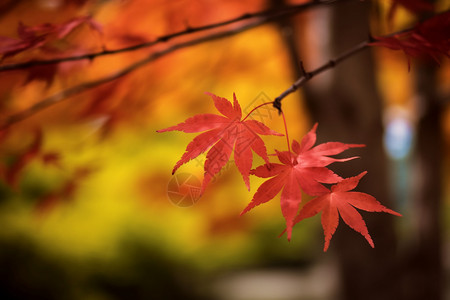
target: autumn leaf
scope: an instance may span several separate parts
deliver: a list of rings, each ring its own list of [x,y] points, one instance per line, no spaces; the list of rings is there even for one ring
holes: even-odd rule
[[[27,165],[36,158],[37,158],[40,153],[42,145],[43,139],[43,134],[41,129],[36,129],[34,132],[33,140],[26,150],[22,153],[17,156],[15,160],[11,165],[4,167],[4,179],[6,183],[13,187],[16,187],[20,174]]]
[[[83,24],[88,24],[91,29],[100,33],[101,33],[101,25],[88,16],[74,18],[62,24],[57,24],[45,23],[32,26],[27,26],[21,23],[19,23],[17,31],[19,39],[0,36],[0,55],[3,55],[3,58],[13,56],[21,52],[41,47],[53,41],[63,39],[75,29]]]
[[[41,159],[44,165],[49,166],[54,166],[58,168],[62,168],[61,161],[61,154],[57,152],[46,152],[41,154]]]
[[[164,129],[156,131],[163,132],[178,130],[188,133],[207,131],[194,138],[192,142],[188,144],[186,151],[182,156],[173,169],[172,174],[182,165],[203,153],[209,149],[204,166],[204,176],[201,191],[203,193],[210,180],[225,166],[229,159],[232,151],[234,150],[234,160],[237,167],[241,174],[248,189],[250,189],[249,176],[252,165],[252,150],[269,164],[266,147],[259,135],[273,135],[282,136],[282,135],[270,129],[265,125],[259,121],[242,119],[242,111],[234,93],[233,95],[233,104],[228,100],[209,93],[206,93],[211,96],[216,108],[223,116],[212,114],[200,114],[190,118],[180,124]]]
[[[365,193],[357,192],[351,192],[358,184],[360,180],[367,172],[365,171],[357,176],[345,179],[331,187],[331,191],[327,189],[323,194],[307,203],[302,209],[299,214],[295,219],[294,224],[313,216],[322,211],[321,220],[322,226],[324,231],[325,239],[324,251],[327,251],[331,239],[337,228],[340,215],[346,224],[356,231],[362,234],[373,248],[374,244],[362,217],[355,208],[372,212],[384,212],[398,216],[402,215],[382,205],[372,196]]]
[[[64,23],[60,24],[56,24],[46,23],[33,26],[27,26],[19,22],[18,31],[19,37],[24,40],[37,37],[38,36],[47,37],[50,39],[61,39],[65,37],[78,27],[83,24],[88,24],[90,28],[98,32],[102,32],[101,25],[94,21],[91,17],[87,16],[80,17],[76,17]]]
[[[410,57],[424,57],[429,56],[439,63],[439,57],[442,55],[450,57],[450,11],[443,13],[435,16],[417,25],[411,30],[389,37],[375,37],[376,42],[369,44],[373,46],[380,46],[396,50],[402,50],[408,58],[408,69],[410,69]]]
[[[302,139],[301,144],[294,140],[292,145],[293,153],[286,151],[276,153],[281,164],[276,163],[260,166],[250,172],[252,174],[262,178],[273,177],[262,184],[256,192],[252,200],[248,205],[241,213],[241,215],[247,212],[256,206],[267,202],[272,199],[282,190],[281,197],[281,209],[286,222],[288,238],[290,240],[295,217],[296,217],[302,197],[302,191],[310,195],[321,195],[329,190],[320,183],[337,183],[343,179],[326,167],[333,162],[346,161],[357,158],[355,157],[340,159],[330,157],[328,156],[338,154],[350,148],[359,147],[363,147],[364,145],[335,142],[324,143],[313,147],[316,141],[316,136],[317,122],[309,133]]]
[[[3,55],[2,59],[7,57],[16,55],[16,54],[26,50],[33,49],[41,46],[45,43],[45,39],[46,38],[42,37],[23,39],[19,39],[0,36],[0,55]]]
[[[14,160],[10,164],[0,165],[0,178],[4,180],[10,187],[16,188],[23,170],[31,163],[35,161],[41,161],[44,165],[62,168],[61,163],[61,157],[59,153],[54,151],[44,152],[42,148],[44,137],[42,129],[36,128],[33,132],[33,138],[29,145],[22,151],[15,156]],[[0,133],[0,143],[2,139],[1,132]],[[9,131],[4,131],[5,135]]]
[[[318,126],[317,122],[310,131],[305,135],[300,144],[294,140],[292,146],[292,150],[297,156],[297,162],[305,167],[323,167],[328,165],[334,162],[342,162],[354,159],[355,157],[339,159],[330,157],[328,156],[339,154],[348,149],[358,147],[366,147],[362,144],[347,144],[339,142],[329,142],[318,145],[313,147],[316,142],[317,137],[316,132]]]
[[[35,80],[42,81],[46,83],[46,87],[48,87],[53,83],[56,73],[57,75],[58,69],[58,64],[52,64],[50,65],[34,66],[28,69],[28,75],[23,84],[24,85],[28,84],[30,82]]]
[[[57,204],[71,201],[72,200],[80,185],[80,183],[93,173],[95,169],[91,167],[79,167],[69,179],[58,189],[44,196],[39,198],[37,203],[34,209],[37,214],[41,216],[53,209]]]

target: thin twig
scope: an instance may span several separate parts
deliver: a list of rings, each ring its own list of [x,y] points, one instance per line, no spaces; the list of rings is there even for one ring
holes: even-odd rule
[[[97,57],[102,56],[134,51],[145,48],[151,47],[158,44],[167,42],[177,37],[218,28],[235,23],[256,18],[264,17],[267,22],[278,18],[287,16],[317,6],[327,4],[332,4],[338,2],[343,2],[349,0],[321,0],[317,1],[311,1],[306,3],[294,5],[290,5],[277,10],[269,10],[253,13],[247,13],[235,18],[203,26],[195,27],[189,27],[182,31],[162,36],[153,41],[141,43],[136,45],[112,50],[105,50],[97,52],[80,55],[44,60],[37,60],[20,63],[9,64],[0,66],[0,72],[29,68],[34,66],[43,65],[55,64],[63,62],[87,59],[91,60]]]
[[[291,149],[290,144],[288,132],[288,129],[286,120],[284,112],[281,111],[281,114],[282,116],[285,129],[286,138],[288,151],[289,153],[289,158],[292,164],[292,162]]]
[[[60,92],[42,100],[25,110],[9,116],[5,120],[0,126],[0,130],[4,130],[16,123],[22,121],[48,107],[61,102],[73,96],[106,83],[110,82],[124,76],[154,60],[177,50],[206,42],[215,40],[234,35],[261,25],[267,23],[277,17],[271,16],[237,28],[209,35],[188,41],[176,44],[164,50],[153,53],[144,59],[134,63],[127,67],[117,72],[102,78],[95,80],[86,82]],[[296,81],[296,82],[273,101],[273,106],[281,112],[281,102],[286,96],[295,91],[315,76],[335,66],[344,60],[365,49],[373,42],[373,38],[369,37],[366,41],[362,42],[354,47],[310,72],[305,71],[302,64],[301,67],[305,74]],[[337,0],[333,1],[319,1],[307,2],[312,5],[317,2],[322,4],[326,3],[329,4],[347,0]],[[410,28],[384,36],[386,37],[395,35],[410,30]],[[310,6],[304,6],[305,9]]]
[[[303,63],[301,63],[301,67],[303,71],[303,75],[299,78],[286,90],[279,95],[273,102],[273,106],[281,113],[281,101],[288,95],[296,91],[307,82],[317,75],[329,69],[334,68],[338,64],[346,59],[363,50],[369,46],[371,39],[367,39],[369,40],[364,41],[333,59],[329,61],[321,66],[309,72],[306,71],[303,66]]]
[[[59,92],[40,101],[27,109],[7,117],[5,121],[0,126],[0,130],[6,129],[14,124],[24,120],[46,108],[67,99],[72,96],[79,94],[85,91],[120,78],[145,65],[161,57],[177,50],[203,43],[209,41],[211,41],[230,36],[257,26],[264,22],[264,19],[235,29],[214,34],[188,41],[176,44],[166,49],[153,53],[147,57],[134,63],[119,71],[102,78],[86,82],[81,84]]]
[[[309,72],[306,71],[303,65],[303,62],[300,62],[300,67],[302,71],[303,75],[294,82],[288,89],[283,92],[277,97],[273,100],[273,106],[278,110],[281,115],[282,111],[281,106],[281,101],[288,95],[296,91],[307,82],[317,75],[329,69],[334,68],[338,64],[343,61],[357,53],[369,47],[372,42],[374,42],[374,37],[371,35],[369,35],[368,39],[360,43],[331,60],[319,67]],[[402,34],[408,32],[412,31],[420,22],[411,27],[382,36],[385,37],[390,37]],[[442,14],[448,13],[450,11],[445,9],[445,11],[435,14],[426,19],[421,21],[422,22]]]
[[[86,82],[62,91],[48,97],[38,102],[32,106],[8,117],[0,124],[0,130],[3,130],[36,114],[44,109],[68,99],[70,97],[112,81],[124,76],[141,67],[161,57],[177,50],[210,41],[215,40],[234,35],[261,25],[292,12],[285,8],[270,16],[265,17],[246,25],[233,29],[209,35],[188,41],[175,44],[167,49],[156,52],[141,60],[134,63],[119,71],[99,79]],[[347,0],[330,0],[328,1],[312,1],[305,4],[296,6],[296,12],[308,9],[316,6],[320,4],[329,4],[346,1]],[[245,15],[240,17],[242,19]]]

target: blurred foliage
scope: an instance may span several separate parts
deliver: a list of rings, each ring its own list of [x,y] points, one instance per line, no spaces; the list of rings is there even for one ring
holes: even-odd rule
[[[248,193],[235,167],[226,168],[196,204],[187,208],[177,207],[169,201],[167,192],[173,166],[193,135],[157,134],[156,130],[178,123],[192,115],[214,111],[212,101],[203,92],[210,92],[230,99],[235,91],[245,113],[258,104],[274,98],[294,82],[287,53],[276,27],[268,24],[230,38],[203,44],[170,54],[118,80],[71,98],[13,126],[0,140],[2,146],[0,152],[3,171],[26,152],[33,140],[36,126],[43,131],[43,140],[39,155],[30,160],[19,172],[16,186],[0,182],[0,295],[2,299],[208,299],[210,277],[220,273],[250,267],[306,268],[315,257],[322,255],[322,236],[318,219],[308,220],[295,228],[292,242],[276,238],[285,226],[276,200],[242,217],[238,217],[262,179],[251,178],[252,193]],[[190,1],[132,0],[115,1],[35,0],[31,1],[6,1],[0,14],[0,36],[15,37],[19,20],[29,26],[47,22],[62,23],[75,16],[90,15],[104,27],[101,39],[83,26],[52,47],[69,55],[130,45],[193,26],[204,25],[266,8],[265,1]],[[167,45],[161,44],[155,47],[134,52],[59,64],[56,70],[31,69],[0,73],[0,117],[20,111],[58,91],[111,73]],[[402,58],[381,49],[379,79],[388,101],[403,104],[411,97],[411,84]],[[298,95],[293,95],[283,105],[292,138],[299,139],[310,123]],[[263,110],[253,116],[280,133],[285,130],[276,110]],[[4,63],[51,57],[55,54],[36,49],[5,59]],[[178,170],[202,178],[201,162],[206,156],[201,156]],[[285,149],[285,139],[268,136],[265,140],[274,149]],[[447,83],[450,68],[447,61],[442,70],[442,78]],[[443,121],[448,138],[450,134],[450,116]],[[392,86],[393,77],[400,84]],[[255,157],[254,166],[262,162]]]
[[[29,151],[35,137],[34,128],[39,127],[44,135],[39,152],[18,171],[16,186],[0,183],[0,294],[8,299],[200,299],[209,295],[208,278],[220,272],[254,266],[303,266],[320,246],[320,235],[314,222],[299,229],[292,244],[276,237],[284,228],[280,211],[275,203],[245,217],[238,216],[251,197],[234,168],[226,168],[196,205],[184,209],[170,203],[167,193],[170,171],[191,137],[175,134],[157,134],[156,130],[181,121],[191,115],[213,110],[212,100],[203,93],[208,91],[229,98],[235,91],[246,114],[256,105],[273,97],[293,81],[276,28],[264,26],[231,38],[199,45],[164,57],[126,77],[70,99],[14,126],[2,140],[2,157],[5,168],[10,167]],[[154,38],[192,26],[204,25],[262,9],[263,3],[232,1],[218,3],[175,1],[169,5],[163,1],[36,1],[17,3],[1,16],[0,35],[14,37],[18,21],[30,26],[46,22],[61,23],[75,16],[89,14],[104,27],[101,41],[85,27],[81,27],[56,46],[67,55],[99,50],[103,47],[112,49]],[[147,50],[58,65],[56,72],[30,78],[30,74],[43,74],[43,68],[0,73],[1,115],[5,116],[21,110],[62,89],[109,74],[166,45],[160,45]],[[292,130],[292,136],[299,136],[308,122],[298,105],[299,101],[293,97],[287,115],[288,120],[298,123]],[[254,116],[276,130],[283,131],[283,126],[275,110],[265,110]],[[37,49],[5,59],[5,63],[53,56]],[[202,157],[178,170],[202,178]],[[284,139],[267,138],[274,147],[284,147]],[[42,157],[47,153],[54,154],[49,164]],[[259,182],[255,178],[251,183],[254,189]]]

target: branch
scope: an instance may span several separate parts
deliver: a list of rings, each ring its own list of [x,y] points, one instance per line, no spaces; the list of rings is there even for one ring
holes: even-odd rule
[[[278,10],[276,14],[262,18],[249,24],[233,29],[209,35],[188,41],[175,44],[167,49],[156,52],[141,60],[136,62],[117,72],[96,80],[89,81],[59,92],[44,99],[38,102],[27,109],[11,115],[4,120],[0,125],[0,130],[4,130],[15,124],[24,120],[53,105],[61,102],[72,96],[77,95],[83,92],[120,78],[145,65],[163,56],[180,49],[185,48],[206,42],[215,40],[234,35],[261,25],[266,23],[272,20],[295,12],[290,10],[295,6],[297,12],[322,4],[330,4],[349,0],[340,0],[314,1],[314,0],[305,4],[292,6]],[[253,14],[247,14],[251,16],[266,13],[264,12]],[[236,21],[229,20],[221,23],[227,22],[231,23]],[[239,18],[250,18],[244,15]],[[39,64],[44,64],[45,61],[40,61]],[[157,43],[156,41],[151,43]],[[57,63],[53,61],[52,63]]]
[[[281,106],[281,101],[287,96],[297,90],[307,82],[317,75],[329,69],[334,68],[338,64],[346,59],[363,50],[368,47],[372,41],[372,37],[367,40],[362,42],[333,59],[329,60],[328,62],[317,68],[309,72],[305,70],[302,62],[300,62],[303,75],[292,84],[288,89],[283,92],[273,101],[273,106],[279,111],[280,115],[282,111]]]
[[[348,0],[312,0],[306,3],[288,6],[275,10],[269,10],[253,13],[248,13],[232,19],[203,26],[195,27],[191,28],[189,27],[182,31],[162,36],[151,42],[146,42],[132,46],[111,50],[105,50],[97,52],[74,56],[59,58],[44,60],[37,60],[20,63],[9,64],[0,66],[0,72],[29,68],[34,66],[56,64],[63,62],[87,59],[91,60],[97,57],[133,51],[154,46],[161,43],[167,42],[177,37],[218,28],[235,23],[255,18],[263,17],[266,22],[282,17],[297,13],[306,9],[321,5],[332,4],[339,2],[350,1]]]
[[[255,27],[267,22],[265,19],[231,30],[214,34],[188,41],[176,44],[166,49],[153,53],[147,57],[134,63],[119,71],[102,78],[83,83],[57,93],[38,102],[29,108],[7,117],[4,122],[0,125],[0,130],[5,130],[14,124],[22,121],[32,116],[46,108],[63,101],[70,97],[120,78],[145,65],[161,57],[177,50],[192,46],[206,42],[215,40],[230,36]]]
[[[372,42],[374,42],[374,38],[369,34],[369,38],[331,60],[319,67],[309,72],[305,70],[302,62],[300,62],[300,67],[303,75],[294,82],[288,89],[283,92],[277,97],[273,100],[273,106],[278,110],[280,114],[282,113],[281,102],[285,97],[294,92],[315,76],[329,69],[334,68],[338,64],[343,61],[361,51],[369,47]],[[382,37],[390,37],[405,33],[414,30],[418,24],[422,23],[437,16],[448,13],[450,11],[445,9],[445,11],[435,14],[418,23],[411,27],[395,32],[388,34]]]
[[[279,112],[281,115],[281,102],[285,97],[294,92],[304,85],[310,80],[317,75],[329,69],[333,68],[341,62],[361,51],[369,47],[373,41],[373,37],[369,37],[369,39],[360,43],[352,48],[341,54],[335,58],[330,60],[326,63],[319,67],[309,72],[304,69],[303,62],[300,62],[303,75],[294,82],[288,89],[283,92],[277,97],[273,100],[273,105]],[[411,30],[413,28],[409,28],[384,36],[389,37]]]

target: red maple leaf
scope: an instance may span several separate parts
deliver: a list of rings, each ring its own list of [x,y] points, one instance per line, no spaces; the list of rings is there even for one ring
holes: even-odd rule
[[[61,161],[61,155],[60,153],[51,151],[52,152],[45,152],[41,154],[41,159],[44,165],[50,165],[54,166],[58,168],[62,168]]]
[[[27,165],[37,157],[40,153],[42,145],[43,139],[43,134],[41,129],[35,129],[34,134],[33,140],[26,150],[22,153],[17,156],[15,160],[11,165],[4,167],[4,178],[6,182],[12,187],[16,187],[20,174]]]
[[[233,105],[227,99],[219,97],[210,93],[206,93],[211,96],[218,111],[226,117],[214,114],[200,114],[190,118],[179,124],[156,132],[163,132],[176,130],[188,133],[200,132],[208,130],[194,138],[192,142],[188,144],[186,151],[182,156],[173,169],[172,174],[182,165],[210,149],[207,154],[204,166],[204,176],[201,191],[203,193],[210,180],[225,166],[229,159],[232,151],[234,148],[234,160],[237,167],[241,174],[248,189],[250,189],[249,182],[249,176],[252,165],[252,150],[261,157],[269,164],[267,151],[263,141],[258,135],[282,135],[272,130],[259,121],[242,119],[242,115],[241,108],[236,98],[235,94],[233,94]]]
[[[21,38],[25,40],[30,38],[34,38],[38,36],[43,36],[54,35],[56,36],[49,36],[53,39],[61,39],[65,37],[78,27],[83,24],[89,24],[90,28],[98,32],[102,32],[101,25],[88,16],[84,16],[80,17],[76,17],[64,23],[60,24],[45,23],[33,26],[27,26],[19,22],[18,33]]]
[[[0,54],[2,54],[4,58],[9,56],[13,56],[23,51],[35,48],[42,46],[45,42],[45,37],[40,37],[24,39],[18,39],[0,36]]]
[[[443,55],[449,57],[450,57],[450,11],[443,13],[435,16],[423,22],[418,24],[411,30],[389,37],[375,37],[375,41],[369,45],[386,47],[395,50],[402,50],[408,58],[408,70],[410,67],[410,57],[432,57],[435,61],[439,63],[439,56]]]
[[[321,221],[325,237],[324,251],[327,251],[332,236],[336,230],[339,222],[339,214],[344,221],[350,227],[363,235],[373,249],[374,244],[362,217],[355,208],[372,212],[384,212],[399,216],[400,214],[380,204],[373,196],[359,192],[351,192],[358,184],[360,180],[367,172],[365,171],[357,176],[345,179],[331,187],[331,191],[327,189],[327,191],[323,192],[319,197],[315,198],[306,204],[301,210],[299,214],[294,221],[295,224],[306,218],[311,217],[322,211]]]
[[[75,170],[73,175],[58,189],[50,193],[39,198],[35,208],[35,212],[39,215],[43,215],[48,212],[58,204],[60,204],[64,202],[68,202],[72,200],[79,187],[81,182],[89,176],[95,171],[95,168],[89,167],[80,167]]]
[[[320,183],[336,183],[344,179],[325,167],[332,163],[340,161],[347,161],[357,157],[339,159],[328,156],[338,154],[350,148],[361,147],[365,145],[353,144],[346,144],[338,142],[331,142],[320,144],[313,148],[316,141],[316,129],[318,124],[316,123],[312,129],[302,140],[301,144],[294,140],[292,147],[294,154],[287,151],[277,153],[278,158],[282,164],[272,163],[258,167],[250,172],[252,174],[262,178],[274,177],[265,182],[259,187],[252,200],[248,205],[241,213],[241,215],[247,212],[256,206],[265,203],[272,199],[283,189],[281,196],[281,209],[286,222],[288,237],[290,241],[294,219],[298,212],[299,206],[301,202],[302,190],[306,193],[313,196],[323,194],[329,190]]]
[[[101,33],[101,26],[90,17],[88,16],[74,18],[62,24],[56,24],[46,23],[33,26],[27,26],[21,23],[19,23],[17,31],[20,39],[18,39],[0,36],[0,54],[2,54],[4,58],[12,56],[24,51],[41,47],[52,41],[63,39],[75,29],[83,24],[88,24],[91,29]]]
[[[23,84],[24,85],[25,85],[33,81],[37,80],[45,82],[47,87],[51,86],[58,71],[58,68],[59,64],[50,64],[52,65],[48,65],[34,66],[28,69],[28,75]]]

